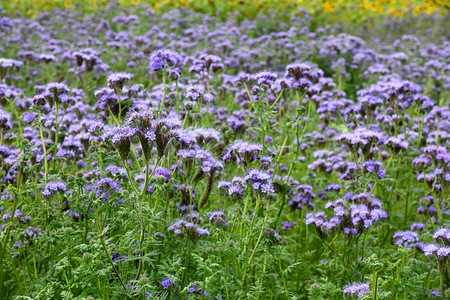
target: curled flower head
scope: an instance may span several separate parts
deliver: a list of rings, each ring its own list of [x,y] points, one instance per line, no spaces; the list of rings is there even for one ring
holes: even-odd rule
[[[393,237],[396,245],[401,245],[405,247],[411,248],[413,246],[418,242],[419,242],[419,238],[417,233],[412,231],[398,231],[394,233]]]
[[[213,211],[208,213],[208,216],[210,223],[217,227],[225,228],[228,227],[226,215],[221,211]]]
[[[244,163],[244,165],[247,161],[251,162],[256,159],[258,154],[263,150],[263,146],[259,144],[255,144],[244,141],[237,141],[228,148],[223,156],[223,161],[234,161],[239,164]]]
[[[66,186],[64,182],[60,181],[50,181],[52,182],[48,182],[43,192],[43,195],[48,198],[49,197],[55,194],[60,193],[64,193],[66,190]]]
[[[156,71],[170,67],[174,68],[178,67],[181,63],[182,60],[179,54],[174,51],[165,49],[160,49],[150,55],[150,61],[149,66],[151,70]]]
[[[48,83],[46,87],[46,90],[52,94],[58,96],[62,94],[70,92],[68,87],[65,83],[59,82],[51,82],[53,83]]]
[[[176,286],[175,282],[170,278],[166,277],[161,279],[160,283],[163,288],[163,289],[167,290],[172,287],[176,287]]]
[[[412,223],[410,227],[411,230],[415,230],[422,231],[425,229],[425,225],[423,223],[419,223],[415,222],[416,223]]]
[[[113,144],[119,152],[122,159],[126,159],[130,151],[131,141],[132,137],[136,134],[136,129],[125,125],[118,127],[105,127],[103,132],[102,138],[105,142]]]
[[[3,129],[11,129],[12,127],[11,119],[11,115],[0,108],[0,128]]]
[[[234,80],[234,83],[238,86],[242,85],[243,83],[247,83],[250,79],[250,75],[245,73],[239,73]]]
[[[309,74],[309,69],[310,71],[311,67],[309,64],[303,63],[295,63],[287,66],[286,69],[287,72],[289,77],[292,77],[296,79],[294,80],[299,80],[300,78],[305,77]]]
[[[370,291],[370,287],[368,283],[353,283],[346,285],[346,286],[343,291],[343,294],[346,295],[357,296],[360,298],[364,298]]]
[[[433,237],[437,242],[440,238],[443,241],[446,246],[450,246],[450,229],[444,227],[439,229],[434,233]]]
[[[196,101],[204,95],[205,93],[204,87],[201,85],[189,85],[187,89],[186,98],[187,98],[193,101]]]
[[[12,59],[6,58],[0,58],[0,82],[2,82],[6,75],[7,71],[14,68],[14,67],[17,68],[21,67],[23,64],[23,62]]]
[[[362,151],[363,154],[367,154],[370,150],[372,145],[378,142],[381,138],[381,134],[377,132],[364,128],[358,128],[351,132],[343,133],[335,138],[335,140],[339,141],[346,144],[350,150],[355,152]]]
[[[254,191],[260,193],[265,194],[274,193],[275,191],[273,185],[271,181],[271,175],[267,172],[256,169],[253,169],[248,172],[244,179],[248,182],[249,182]]]
[[[264,90],[266,90],[270,88],[274,82],[278,75],[276,73],[265,71],[264,71],[255,75],[255,78],[259,87]]]
[[[279,244],[281,237],[277,231],[271,228],[267,228],[263,231],[262,235],[266,242],[271,245],[278,244]]]
[[[385,141],[385,145],[393,151],[393,153],[398,153],[402,150],[407,150],[408,146],[408,143],[399,139],[400,138],[393,137],[391,137]]]
[[[195,223],[181,219],[176,221],[168,228],[168,231],[172,231],[175,235],[180,236],[184,236],[185,233],[187,233],[191,239],[191,240],[196,241],[201,237],[209,236],[210,232],[206,229],[204,229],[195,224]]]
[[[117,73],[112,73],[108,75],[107,80],[108,86],[116,91],[116,93],[120,93],[121,92],[125,82],[127,82],[132,79],[133,75],[129,73],[123,72],[115,72]]]

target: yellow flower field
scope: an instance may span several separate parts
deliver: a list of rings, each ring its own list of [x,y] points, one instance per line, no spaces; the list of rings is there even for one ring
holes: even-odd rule
[[[305,9],[311,14],[327,14],[339,12],[339,16],[346,20],[356,21],[377,16],[392,16],[401,17],[406,14],[411,13],[416,15],[424,13],[430,14],[440,10],[444,11],[450,9],[450,2],[446,0],[337,0],[235,0],[227,1],[215,0],[118,0],[119,4],[125,7],[140,5],[148,5],[156,11],[165,10],[175,7],[186,7],[200,12],[217,13],[237,12],[248,17],[252,17],[261,12],[268,12],[272,10],[279,12],[295,13],[300,9]],[[3,2],[3,8],[8,12],[19,11],[28,16],[32,17],[44,11],[48,11],[57,8],[77,8],[87,12],[94,11],[112,1],[109,0],[9,0]]]

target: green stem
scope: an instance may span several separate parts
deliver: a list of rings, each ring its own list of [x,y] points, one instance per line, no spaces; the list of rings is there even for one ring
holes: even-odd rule
[[[163,111],[163,106],[165,101],[166,91],[166,76],[165,69],[163,69],[163,87],[163,96],[160,103],[159,112],[159,116],[161,119],[162,109]]]
[[[120,276],[116,267],[113,262],[110,254],[106,244],[103,237],[103,230],[102,230],[100,221],[97,208],[96,205],[93,205],[93,206],[95,213],[97,224],[98,231],[99,233],[99,237],[102,243],[104,250],[109,262],[112,267],[124,290],[126,290],[126,287]]]
[[[161,157],[159,157],[150,175],[149,172],[149,163],[147,160],[146,165],[146,177],[144,186],[138,198],[138,213],[140,221],[141,230],[139,240],[141,250],[140,253],[141,257],[143,254],[142,248],[144,236],[144,221],[142,211],[142,202],[143,196],[144,196],[148,186],[150,179],[153,175],[161,159]],[[139,260],[138,269],[138,271],[135,277],[137,281],[138,280],[142,269],[142,260]]]
[[[3,279],[4,281],[3,272],[3,268],[5,264],[3,262],[5,255],[6,249],[7,243],[8,245],[9,236],[14,218],[15,211],[17,206],[17,196],[18,195],[14,194],[13,207],[11,214],[11,217],[7,225],[6,232],[6,233],[3,240],[2,241],[2,247],[0,255],[0,297],[3,297]]]
[[[244,268],[244,272],[242,282],[245,283],[245,280],[247,272],[247,267],[250,266],[253,259],[255,253],[260,242],[261,241],[264,230],[265,224],[266,224],[269,213],[267,212],[268,208],[268,207],[267,207],[262,229],[259,236],[252,253],[248,262],[245,266]],[[270,202],[268,200],[268,206]]]
[[[39,129],[41,140],[43,150],[44,158],[44,166],[45,178],[45,182],[47,182],[48,178],[48,168],[47,153],[44,138],[42,127],[41,116],[40,111],[39,113]]]

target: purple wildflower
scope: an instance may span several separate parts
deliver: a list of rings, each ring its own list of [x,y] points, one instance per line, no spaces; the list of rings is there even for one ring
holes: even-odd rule
[[[353,296],[357,296],[360,298],[364,298],[370,291],[370,287],[368,283],[353,283],[346,285],[346,286],[343,291],[344,295],[348,294]]]
[[[46,197],[50,197],[51,196],[58,193],[64,193],[66,190],[66,186],[64,182],[60,181],[52,181],[48,183],[47,184],[42,194]]]

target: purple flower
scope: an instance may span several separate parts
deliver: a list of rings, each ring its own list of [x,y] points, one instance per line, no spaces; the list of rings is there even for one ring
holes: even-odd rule
[[[445,260],[449,257],[450,253],[450,247],[446,246],[444,247],[439,247],[439,248],[436,252],[438,259]]]
[[[344,295],[349,294],[353,296],[357,296],[360,298],[364,298],[370,291],[370,287],[368,283],[353,283],[346,285],[346,286],[343,291]]]
[[[396,245],[401,245],[405,247],[410,248],[413,246],[418,242],[419,242],[419,238],[417,233],[412,231],[398,231],[394,233],[393,237]]]
[[[285,231],[286,231],[291,228],[295,226],[296,225],[298,224],[294,221],[294,222],[283,221],[281,222],[282,226],[282,230]]]
[[[263,150],[263,146],[259,144],[254,144],[244,141],[236,141],[226,150],[223,156],[223,161],[233,161],[239,164],[244,163],[248,160],[250,162],[256,159],[256,154],[258,154]]]
[[[397,153],[401,151],[402,150],[407,150],[408,146],[408,143],[399,139],[400,138],[392,137],[391,137],[383,143],[395,153]]]
[[[52,181],[48,183],[47,184],[42,194],[46,197],[49,197],[57,193],[64,193],[66,190],[66,186],[64,182],[60,181]]]
[[[313,192],[311,186],[309,185],[298,185],[295,190],[291,192],[289,196],[288,205],[293,209],[301,209],[299,210],[306,208],[314,209],[315,207],[313,201],[316,196]]]
[[[117,92],[121,92],[125,82],[128,82],[133,76],[132,74],[124,72],[115,72],[117,73],[112,73],[108,75],[107,80],[108,86],[112,89],[113,89]]]
[[[11,129],[12,127],[11,118],[10,114],[6,112],[0,108],[0,128]]]
[[[431,243],[429,244],[425,244],[423,248],[423,251],[426,256],[430,256],[434,254],[436,254],[439,249],[439,246],[435,244]]]
[[[410,227],[411,230],[416,230],[423,231],[425,229],[425,225],[421,223],[412,223]]]
[[[264,90],[266,90],[271,87],[278,75],[276,73],[265,71],[264,71],[255,75],[255,78],[259,86]]]
[[[21,67],[23,64],[22,62],[17,60],[6,58],[0,58],[0,82],[2,82],[8,70],[14,68],[14,67],[17,68]],[[1,22],[5,19],[0,19],[0,21]],[[0,23],[0,27],[1,27],[1,23]]]
[[[441,239],[444,243],[445,245],[450,246],[450,229],[444,227],[439,229],[434,233],[433,237],[436,241],[437,240]]]
[[[201,168],[203,172],[213,174],[217,170],[223,169],[223,164],[217,159],[212,156],[212,154],[205,150],[197,149],[198,150],[188,149],[182,149],[178,151],[177,156],[185,159],[198,160],[201,164]]]
[[[118,127],[105,127],[103,132],[102,138],[106,143],[111,142],[117,149],[122,159],[126,159],[130,151],[131,139],[136,133],[136,129],[128,126],[122,126]]]
[[[217,227],[226,228],[228,227],[226,215],[221,211],[213,211],[208,213],[208,216],[210,223]]]
[[[430,293],[430,297],[436,297],[440,296],[440,291],[436,289],[434,291],[433,289]]]
[[[167,290],[168,289],[171,287],[175,287],[176,286],[174,281],[171,279],[167,277],[162,279],[161,278],[160,284],[162,285],[163,289]]]
[[[55,56],[50,54],[42,54],[38,56],[40,57],[38,58],[42,61],[43,61],[48,64],[48,63],[53,62],[55,62],[57,60]]]
[[[327,191],[338,191],[336,192],[340,191],[341,187],[339,184],[333,183],[328,185],[327,185],[324,190]]]
[[[335,138],[335,140],[339,141],[346,144],[350,150],[355,151],[361,150],[365,154],[369,153],[372,144],[377,143],[381,138],[381,134],[377,132],[363,128],[358,128],[352,132],[344,133]]]
[[[172,131],[177,137],[183,148],[187,148],[188,146],[196,143],[200,145],[212,141],[218,142],[221,140],[221,136],[219,132],[212,128],[197,128],[193,129],[189,128],[187,129],[179,129]]]
[[[181,219],[175,221],[172,225],[168,227],[168,231],[172,231],[175,235],[179,236],[183,236],[186,232],[189,236],[191,240],[196,241],[201,237],[208,236],[210,235],[210,232],[206,229],[200,227],[192,222]]]
[[[122,191],[122,189],[113,179],[109,178],[101,178],[97,183],[95,189],[97,197],[102,197],[102,199],[106,200],[110,198],[109,192],[113,191],[120,192]]]
[[[50,93],[58,96],[69,92],[69,90],[68,86],[64,83],[56,82],[51,82],[53,83],[48,83],[46,86],[46,90]]]
[[[122,190],[119,186],[113,179],[109,178],[101,178],[97,183],[97,187],[99,188],[112,190],[121,192]]]
[[[180,65],[182,60],[179,54],[174,51],[165,49],[161,49],[151,54],[149,60],[150,60],[149,64],[149,68],[154,71],[156,71],[167,68],[170,66],[175,68],[179,66]]]
[[[288,65],[287,65],[286,69],[289,77],[293,77],[295,80],[299,80],[300,78],[308,76],[311,67],[309,64],[303,63],[296,63]]]
[[[201,85],[189,85],[187,89],[186,98],[187,98],[193,101],[197,101],[200,98],[204,96],[205,92],[204,87]]]
[[[250,75],[245,73],[239,73],[235,78],[234,83],[238,86],[243,85],[241,84],[245,83],[249,82],[250,78]]]
[[[234,199],[241,199],[244,194],[244,190],[246,189],[246,183],[244,179],[240,177],[234,177],[231,182],[227,181],[220,181],[218,184],[218,188],[221,193],[225,191],[225,193],[229,196]]]
[[[244,177],[245,181],[249,182],[254,191],[264,194],[273,193],[275,192],[271,180],[271,175],[267,172],[256,169],[253,169],[248,172],[246,176]]]

